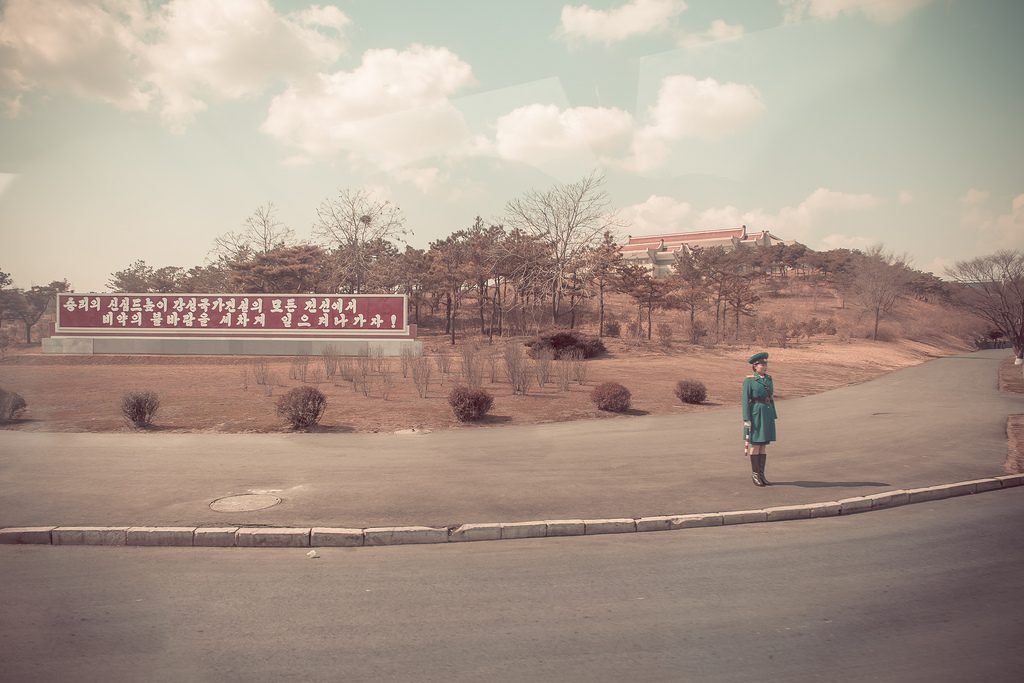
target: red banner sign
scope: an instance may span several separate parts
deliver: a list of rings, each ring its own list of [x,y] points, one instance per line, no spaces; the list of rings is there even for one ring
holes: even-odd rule
[[[406,297],[391,295],[295,295],[273,294],[78,294],[60,293],[57,300],[56,333],[87,333],[217,335],[262,335],[286,336],[301,335],[328,336],[405,336],[409,334],[406,316]]]

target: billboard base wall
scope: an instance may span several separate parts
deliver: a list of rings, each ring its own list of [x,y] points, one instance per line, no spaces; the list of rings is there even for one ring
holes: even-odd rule
[[[414,353],[422,353],[422,343],[408,338],[386,339],[211,339],[56,336],[42,340],[43,353],[87,355],[111,354],[124,355],[227,355],[284,356],[319,355],[328,347],[333,347],[341,356],[357,356],[378,352],[389,357],[400,356],[403,348],[411,348]]]

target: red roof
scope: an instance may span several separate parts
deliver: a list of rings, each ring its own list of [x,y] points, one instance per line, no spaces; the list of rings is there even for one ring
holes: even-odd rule
[[[734,238],[742,240],[746,238],[746,228],[743,226],[739,228],[728,228],[681,233],[676,233],[630,237],[627,245],[622,246],[625,251],[628,247],[657,248],[662,242],[667,249],[689,242],[718,239],[723,240]]]

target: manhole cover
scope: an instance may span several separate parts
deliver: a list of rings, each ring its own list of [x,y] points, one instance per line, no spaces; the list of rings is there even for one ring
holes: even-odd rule
[[[271,507],[280,503],[281,501],[278,497],[266,494],[244,494],[225,497],[216,500],[210,504],[210,508],[215,511],[222,512],[240,512],[261,510]]]

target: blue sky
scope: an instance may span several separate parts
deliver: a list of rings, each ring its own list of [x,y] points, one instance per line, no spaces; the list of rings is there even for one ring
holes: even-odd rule
[[[637,0],[623,2],[358,0],[316,4],[295,0],[1,0],[0,13],[0,265],[22,288],[67,277],[77,291],[102,291],[109,274],[140,258],[153,266],[202,264],[218,235],[237,230],[257,207],[271,201],[299,238],[310,239],[316,206],[345,188],[368,188],[401,206],[417,248],[473,223],[475,215],[499,223],[508,199],[601,169],[612,202],[634,235],[745,225],[821,249],[882,244],[936,275],[957,260],[1024,245],[1024,3],[1017,0]]]

